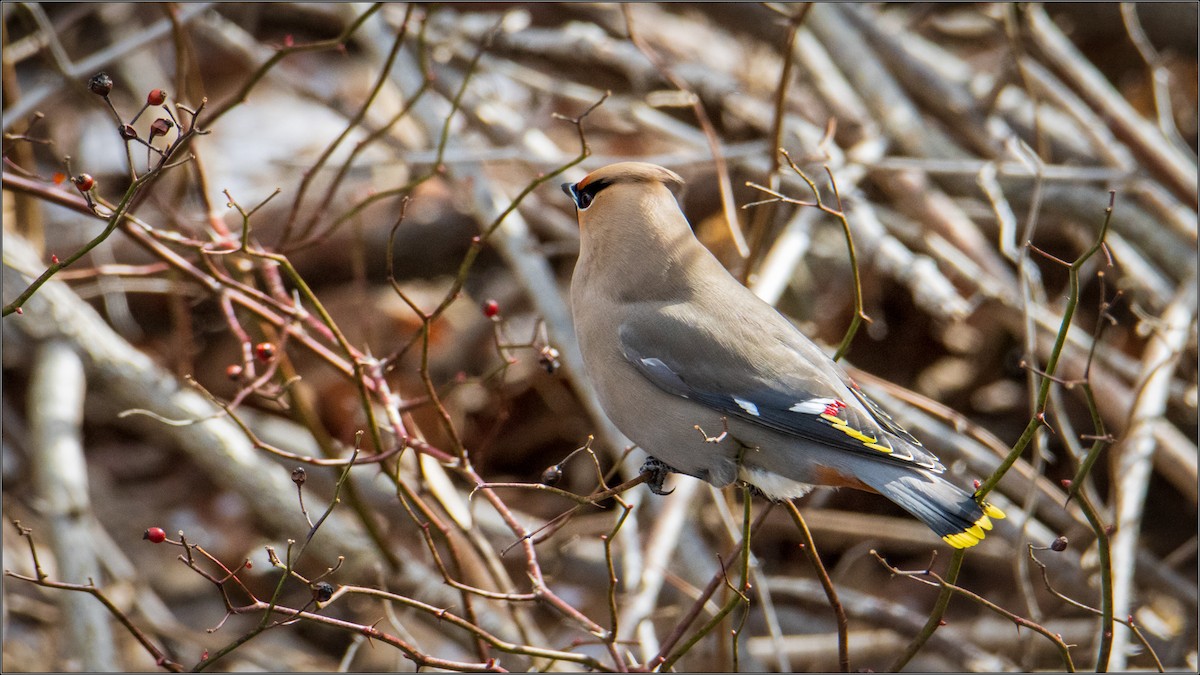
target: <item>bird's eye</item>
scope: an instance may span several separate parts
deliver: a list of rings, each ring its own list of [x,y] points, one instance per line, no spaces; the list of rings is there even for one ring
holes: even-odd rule
[[[588,190],[580,191],[576,190],[574,196],[576,204],[578,209],[583,210],[587,209],[591,204],[593,200],[593,194]]]
[[[597,193],[601,190],[607,187],[610,183],[604,180],[595,180],[581,188],[578,184],[572,184],[564,183],[562,186],[563,191],[570,196],[578,210],[585,210],[590,207]]]

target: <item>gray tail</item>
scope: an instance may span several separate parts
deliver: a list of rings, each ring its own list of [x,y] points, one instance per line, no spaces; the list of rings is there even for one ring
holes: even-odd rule
[[[992,529],[992,520],[1006,517],[1003,511],[985,502],[981,504],[970,494],[930,471],[905,468],[894,472],[867,472],[858,478],[923,522],[944,540],[956,548],[966,548],[975,545],[985,537],[987,531]]]

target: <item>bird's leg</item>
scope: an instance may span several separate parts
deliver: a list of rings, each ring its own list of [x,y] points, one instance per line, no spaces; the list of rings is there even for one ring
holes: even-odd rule
[[[655,457],[648,457],[640,469],[640,473],[644,474],[649,473],[650,475],[647,485],[652,492],[657,495],[668,495],[675,490],[664,490],[663,485],[667,475],[671,473],[678,473],[678,471]]]
[[[743,480],[739,480],[737,484],[747,487],[752,495],[756,495],[766,499],[771,502],[777,504],[787,500],[773,498],[761,490],[758,486]],[[742,467],[746,452],[754,448],[738,441],[739,449],[736,460],[739,467]]]

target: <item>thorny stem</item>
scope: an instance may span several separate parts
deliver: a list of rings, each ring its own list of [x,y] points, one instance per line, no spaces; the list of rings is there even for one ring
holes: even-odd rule
[[[503,640],[480,627],[448,611],[399,594],[373,588],[358,586],[342,586],[339,592],[381,598],[404,606],[413,608],[435,617],[440,621],[457,627],[480,637],[488,644],[501,652],[526,655],[533,657],[578,664],[585,667],[598,670],[607,670],[604,665],[593,657],[583,654],[541,648],[517,644]]]
[[[411,4],[407,6],[403,21],[397,32],[391,48],[379,70],[379,75],[367,97],[338,137],[329,143],[314,163],[306,169],[300,183],[283,231],[282,241],[288,240],[312,180],[320,172],[335,150],[364,119],[370,107],[381,92],[408,33],[410,20],[416,8],[416,4]]]
[[[734,591],[733,601],[739,601],[745,608],[737,628],[731,631],[731,637],[733,656],[733,672],[740,672],[739,664],[738,637],[749,615],[751,602],[748,594],[751,588],[750,579],[751,557],[751,518],[752,492],[750,486],[743,486],[743,519],[742,528],[744,540],[741,553],[741,577],[739,586]]]
[[[335,229],[342,223],[360,213],[368,206],[380,200],[400,194],[409,194],[415,187],[444,172],[442,161],[448,144],[453,120],[460,109],[466,92],[479,63],[489,47],[494,33],[499,28],[495,26],[478,46],[471,60],[466,67],[459,87],[450,101],[450,110],[445,116],[439,134],[435,157],[428,172],[399,187],[379,191],[360,201],[334,220],[328,229]],[[420,94],[431,81],[431,75],[426,74]]]
[[[155,660],[162,667],[172,672],[183,672],[183,666],[167,657],[166,653],[151,641],[147,635],[99,588],[89,578],[89,583],[81,584],[52,581],[42,568],[37,553],[37,549],[32,537],[32,529],[22,526],[20,521],[15,519],[11,521],[20,536],[28,541],[36,576],[30,577],[19,574],[6,569],[3,575],[47,588],[87,593],[97,599],[109,612],[138,642]]]
[[[770,135],[772,149],[783,147],[784,123],[787,111],[787,96],[793,77],[793,68],[795,61],[795,44],[799,30],[812,7],[812,3],[804,3],[791,14],[787,16],[788,26],[782,54],[783,58],[779,81],[775,91],[774,110]],[[743,268],[740,280],[745,283],[763,252],[776,210],[773,203],[766,205],[756,213],[751,226],[751,240],[749,248],[750,253]],[[769,153],[769,166],[766,175],[767,184],[773,189],[778,189],[779,183],[780,155],[773,151]]]
[[[850,667],[848,645],[848,620],[844,607],[840,601],[835,588],[818,554],[813,537],[801,513],[793,501],[789,500],[785,503],[803,539],[803,546],[805,554],[813,565],[824,591],[835,614],[838,636],[838,644],[839,666],[842,672],[850,672]]]
[[[106,226],[98,235],[67,257],[54,262],[11,302],[4,306],[2,316],[8,316],[22,306],[28,299],[60,270],[69,266],[93,250],[113,233],[126,217],[135,198],[156,181],[168,167],[167,162],[192,136],[204,133],[197,128],[197,119],[205,106],[203,102],[192,115],[190,127],[168,149],[157,164],[147,173],[132,181],[119,202],[108,217]]]
[[[297,53],[320,51],[336,48],[347,42],[354,33],[365,23],[367,19],[381,9],[384,3],[374,3],[344,29],[339,35],[329,39],[307,44],[281,47],[256,70],[233,96],[215,109],[210,117],[210,126],[230,111],[247,100],[250,93],[275,65],[288,56]]]
[[[785,159],[790,168],[807,184],[814,196],[814,202],[805,202],[788,197],[772,188],[747,181],[747,186],[760,190],[774,198],[744,205],[743,208],[779,202],[783,202],[801,206],[814,207],[827,214],[836,217],[840,221],[847,244],[853,280],[854,294],[854,316],[833,358],[836,362],[846,354],[863,320],[869,320],[864,311],[861,277],[850,225],[845,215],[841,198],[835,178],[828,166],[824,167],[829,179],[837,204],[836,209],[827,206],[822,200],[819,188],[794,161],[786,149],[780,147],[778,151]]]
[[[685,92],[691,98],[691,103],[697,122],[703,131],[707,140],[717,174],[722,206],[732,240],[738,253],[743,259],[750,255],[750,251],[739,223],[727,163],[720,147],[720,142],[716,131],[700,97],[690,89],[687,82],[671,70],[661,58],[641,37],[634,29],[631,7],[627,2],[621,5],[629,39],[638,50],[652,63],[662,76],[681,92]]]
[[[280,577],[270,600],[268,608],[256,629],[262,631],[280,624],[269,624],[270,617],[283,591],[285,583],[289,578],[298,577],[295,571],[301,557],[312,538],[332,513],[334,509],[340,502],[339,495],[344,485],[349,479],[350,472],[361,449],[362,431],[358,431],[356,435],[355,449],[349,463],[346,464],[334,486],[334,493],[326,509],[314,525],[312,524],[304,540],[293,555],[293,542],[289,539],[286,560],[282,567],[284,573]]]
[[[619,614],[617,604],[617,588],[619,581],[616,573],[615,558],[612,547],[612,543],[634,507],[617,496],[617,500],[621,510],[612,529],[602,537],[604,546],[606,564],[608,576],[607,593],[608,608],[610,613],[609,639],[610,643],[616,640],[619,633]],[[624,666],[623,661],[617,660],[617,666]]]
[[[1054,376],[1079,299],[1080,286],[1078,273],[1083,264],[1093,255],[1101,250],[1112,216],[1115,192],[1110,192],[1110,200],[1100,232],[1092,246],[1068,266],[1069,290],[1062,321],[1044,371],[1047,376],[1043,378],[1038,392],[1036,410],[1040,413],[1032,416],[1025,430],[1004,460],[988,479],[983,482],[975,494],[980,500],[989,493],[1019,457],[1032,439],[1033,435],[1042,423],[1040,415],[1045,409],[1051,386],[1053,382],[1049,376]]]
[[[1036,547],[1030,543],[1028,547],[1029,558],[1039,567],[1044,585],[1049,592],[1070,605],[1099,616],[1103,616],[1103,611],[1094,608],[1065,595],[1054,588],[1050,582],[1046,565],[1039,560],[1034,554],[1035,549],[1043,549],[1046,547]],[[1137,624],[1133,623],[1132,616],[1128,619],[1121,619],[1114,616],[1114,622],[1119,623],[1129,628],[1153,660],[1158,671],[1164,672],[1164,667],[1156,652]]]
[[[741,574],[740,584],[734,589],[726,577],[726,567],[722,563],[707,592],[698,602],[704,602],[715,589],[715,582],[722,581],[734,592],[721,608],[695,633],[686,640],[668,657],[664,659],[658,668],[659,672],[669,672],[677,661],[681,658],[722,622],[737,606],[744,604],[748,607],[750,599],[746,594],[749,589],[750,549],[750,540],[753,529],[750,516],[752,501],[748,485],[743,490],[743,537],[735,552],[738,557]]]
[[[948,586],[942,586],[933,608],[929,616],[919,632],[889,667],[889,672],[900,672],[920,650],[941,624],[953,592]],[[956,582],[964,560],[966,549],[956,549],[951,557],[944,577],[949,585]]]
[[[957,586],[928,569],[914,572],[904,571],[892,566],[877,552],[872,549],[871,553],[882,564],[894,574],[909,577],[926,584],[939,586],[943,589],[966,597],[1008,619],[1018,626],[1028,628],[1048,638],[1057,648],[1065,668],[1069,672],[1076,672],[1068,647],[1061,637],[1051,632],[1042,625],[1019,616],[964,588]]]
[[[1079,272],[1084,263],[1104,247],[1105,238],[1111,221],[1115,199],[1115,191],[1110,191],[1110,198],[1099,234],[1092,245],[1068,266],[1069,289],[1059,330],[1045,368],[1046,377],[1042,379],[1037,398],[1036,412],[1029,421],[1023,433],[1001,464],[976,492],[977,499],[981,499],[992,490],[1023,452],[1041,425],[1054,375],[1079,301],[1080,291]],[[1113,624],[1111,553],[1103,524],[1082,491],[1075,491],[1086,517],[1096,533],[1101,561],[1101,605],[1102,611],[1100,644],[1096,665],[1097,671],[1106,671],[1111,652]],[[1085,467],[1090,468],[1098,455],[1108,444],[1104,438],[1097,438],[1075,477],[1080,478]],[[1094,398],[1088,397],[1095,418]],[[1102,423],[1098,430],[1103,431]]]
[[[243,248],[248,255],[272,261],[282,269],[297,291],[313,308],[323,324],[330,332],[353,368],[354,380],[367,421],[367,427],[377,452],[383,452],[386,447],[371,402],[371,395],[367,383],[368,379],[364,359],[352,345],[304,279],[286,256],[262,250],[249,246],[250,238],[250,216],[254,211],[248,212],[234,200],[226,190],[231,205],[241,214],[243,221]],[[302,306],[297,305],[294,310],[303,312]]]
[[[1035,411],[1021,436],[1000,465],[974,494],[981,501],[996,485],[1021,455],[1043,423],[1043,417],[1054,375],[1079,298],[1079,270],[1088,259],[1103,248],[1105,238],[1111,219],[1116,192],[1110,192],[1110,200],[1101,229],[1093,245],[1068,266],[1069,280],[1069,291],[1062,321],[1045,369],[1035,406]],[[1089,501],[1083,499],[1084,493],[1080,491],[1080,505],[1096,533],[1101,561],[1101,587],[1102,611],[1101,642],[1096,665],[1098,671],[1105,671],[1110,654],[1113,631],[1111,561],[1107,535],[1103,526]],[[952,557],[935,608],[923,628],[892,666],[892,671],[899,671],[919,651],[939,625],[953,591],[950,586],[956,581],[967,549],[956,549]],[[1091,451],[1096,452],[1102,440],[1098,440]]]
[[[300,297],[307,298],[325,330],[323,336],[338,343],[343,349],[349,363],[342,362],[329,351],[317,351],[323,358],[330,359],[338,369],[354,376],[360,387],[367,386],[377,395],[386,396],[386,392],[378,388],[378,382],[368,382],[360,356],[350,345],[308,287],[284,257],[256,249],[250,236],[249,219],[254,210],[248,212],[238,207],[243,219],[242,253],[271,261],[282,269],[298,291],[299,296],[291,304],[281,285],[277,284],[271,296],[219,274],[208,255],[204,259],[207,271],[198,268],[189,261],[161,246],[163,241],[199,248],[202,244],[180,237],[172,237],[143,224],[128,213],[129,207],[124,203],[125,220],[114,219],[111,230],[120,225],[141,244],[149,247],[172,265],[180,268],[209,290],[220,295],[221,305],[231,318],[234,302],[246,307],[288,334],[304,338],[304,344],[311,348],[320,346],[305,335],[299,322],[311,320],[300,301]],[[530,573],[535,587],[534,596],[576,620],[592,633],[606,640],[606,632],[549,590],[543,580],[533,550],[527,547]],[[460,664],[422,656],[412,648],[403,646],[368,627],[352,626],[351,630],[399,646],[418,664],[466,670],[500,670],[494,663],[476,664]],[[590,153],[584,140],[581,119],[604,100],[600,100],[584,114],[572,121],[578,128],[583,150],[580,156],[557,171],[532,183],[484,232],[480,242],[496,229],[504,218],[515,209],[522,198],[563,170],[578,163]],[[231,613],[241,613],[265,611],[268,616],[275,613],[293,616],[288,622],[301,618],[324,621],[325,617],[279,606],[272,603],[257,602],[251,606],[232,608]],[[484,493],[502,515],[515,533],[524,532],[520,525],[490,490],[484,489]],[[224,651],[222,655],[253,639],[260,631],[245,634]],[[293,556],[290,544],[286,562],[278,563],[285,569],[292,570],[299,553]],[[198,670],[210,667],[220,657],[205,659],[195,666]],[[372,417],[369,427],[380,448],[378,426]],[[618,669],[622,667],[614,645],[610,644],[610,650]],[[369,10],[346,32],[345,37],[376,8]],[[256,82],[277,59],[273,59],[254,77]],[[275,308],[291,318],[281,318],[272,314],[270,308]],[[214,119],[233,107],[235,101],[217,112]],[[478,482],[469,466],[459,468]],[[159,169],[170,167],[164,154]],[[200,250],[201,253],[222,254],[228,251]],[[408,439],[420,447],[426,446],[423,441]],[[599,669],[605,668],[591,660],[589,666]],[[252,82],[239,94],[240,99],[252,86]],[[345,463],[344,477],[354,462]],[[364,408],[370,413],[369,400],[364,400]],[[97,215],[93,209],[84,209],[90,215]],[[467,264],[462,267],[464,273],[471,265]],[[5,185],[9,185],[9,176],[5,176]],[[547,658],[561,658],[548,653]],[[414,494],[408,492],[407,497],[416,498]],[[281,624],[277,622],[262,630]],[[216,579],[219,585],[225,580]],[[436,449],[429,448],[432,455]]]

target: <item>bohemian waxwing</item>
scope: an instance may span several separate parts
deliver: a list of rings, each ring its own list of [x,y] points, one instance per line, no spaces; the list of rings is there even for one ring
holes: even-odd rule
[[[602,407],[620,430],[652,456],[646,467],[656,470],[650,488],[661,494],[665,473],[685,473],[722,487],[740,479],[775,501],[800,497],[816,485],[843,486],[878,492],[908,511],[957,549],[977,544],[1003,513],[940,477],[946,467],[860,390],[843,369],[771,307],[738,282],[695,237],[672,192],[684,182],[675,172],[650,163],[622,162],[596,170],[574,185],[561,186],[576,205],[582,246],[570,289],[573,317],[587,373],[595,385]]]

